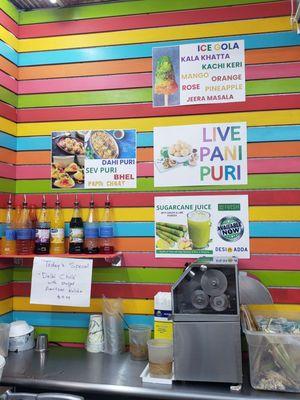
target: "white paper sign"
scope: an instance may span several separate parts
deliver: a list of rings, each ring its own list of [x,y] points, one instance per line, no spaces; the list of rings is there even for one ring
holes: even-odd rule
[[[177,46],[163,47],[153,48],[153,107],[199,104],[239,102],[245,101],[245,69],[244,40],[237,40],[235,41],[209,42],[201,42]]]
[[[239,258],[250,258],[249,237],[248,195],[223,195],[221,196],[201,196],[155,197],[155,253],[157,258],[185,258],[205,256],[235,256]]]
[[[40,257],[35,257],[33,264],[30,304],[39,304],[65,306],[86,307],[90,306],[91,285],[92,277],[92,260],[70,258]]]
[[[232,123],[223,123],[182,126],[176,126],[160,127],[154,128],[154,161],[155,165],[154,174],[154,187],[185,186],[230,185],[247,184],[247,130],[245,122],[234,122]]]

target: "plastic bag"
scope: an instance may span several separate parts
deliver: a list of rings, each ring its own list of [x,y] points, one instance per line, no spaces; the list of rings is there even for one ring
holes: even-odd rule
[[[103,296],[103,314],[104,336],[104,343],[105,341],[104,351],[109,354],[119,354],[125,352],[125,342],[124,333],[123,318],[122,303],[122,299],[108,299]]]

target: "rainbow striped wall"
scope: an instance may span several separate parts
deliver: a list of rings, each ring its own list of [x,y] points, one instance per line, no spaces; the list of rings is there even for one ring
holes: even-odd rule
[[[14,267],[10,261],[2,261],[3,284],[0,313],[5,314],[4,318],[24,318],[37,327],[38,331],[46,331],[53,341],[79,343],[84,342],[89,313],[100,312],[102,295],[125,298],[124,307],[128,322],[146,322],[152,324],[153,296],[158,290],[167,290],[180,274],[186,259],[154,259],[153,216],[154,196],[167,193],[153,187],[153,126],[236,121],[247,121],[248,128],[249,182],[246,186],[168,188],[168,194],[193,194],[248,193],[250,206],[251,259],[240,261],[240,268],[251,272],[269,287],[276,302],[287,305],[300,302],[300,54],[300,36],[290,30],[290,0],[197,0],[164,2],[160,0],[141,0],[54,10],[19,13],[5,0],[1,0],[0,11],[0,192],[15,192],[17,205],[21,200],[22,193],[30,193],[29,199],[32,204],[40,204],[41,193],[47,193],[51,208],[55,201],[49,185],[51,130],[107,128],[136,128],[138,132],[138,188],[131,191],[115,191],[112,195],[116,224],[116,247],[124,253],[125,268],[113,269],[97,260],[94,267],[91,307],[84,309],[30,305],[29,301],[32,260],[26,260]],[[151,51],[153,46],[194,42],[200,39],[209,41],[237,39],[245,39],[246,57],[247,100],[241,103],[200,105],[155,109],[151,106]],[[73,195],[65,193],[62,198],[66,222],[70,220]],[[82,192],[80,199],[86,216],[89,196]],[[98,194],[96,200],[100,213],[104,203],[104,194]],[[1,208],[5,198],[3,194]]]

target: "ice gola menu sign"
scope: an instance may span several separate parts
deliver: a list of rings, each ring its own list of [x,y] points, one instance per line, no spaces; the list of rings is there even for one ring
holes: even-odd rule
[[[248,202],[248,196],[244,195],[238,196],[191,196],[169,197],[155,197],[155,253],[157,258],[172,257],[177,258],[207,256],[236,256],[239,258],[250,258],[249,239]]]
[[[155,187],[182,186],[225,185],[247,184],[247,143],[246,122],[234,122],[236,123],[216,124],[208,124],[184,126],[158,127],[154,129],[154,156],[155,160],[154,179]]]
[[[245,101],[245,75],[244,42],[242,39],[237,41],[209,42],[203,42],[178,46],[153,48],[152,59],[153,57],[153,107],[199,104],[236,102]]]

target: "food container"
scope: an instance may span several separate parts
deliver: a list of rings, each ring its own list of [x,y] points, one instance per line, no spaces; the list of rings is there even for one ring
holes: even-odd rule
[[[28,325],[26,321],[15,321],[10,324],[9,343],[9,351],[18,352],[28,350],[34,348],[34,327]]]
[[[149,368],[149,372],[151,377],[158,378],[171,378],[172,374],[173,354],[173,343],[171,340],[163,339],[152,339],[147,342],[148,346]]]
[[[244,321],[242,321],[243,329],[248,343],[250,370],[250,378],[251,384],[254,389],[290,392],[300,392],[300,333],[298,330],[300,327],[300,315],[299,310],[295,312],[290,311],[284,312],[274,305],[266,306],[253,306],[249,307],[256,320],[260,320],[267,323],[267,328],[268,332],[260,331],[251,331],[246,329]],[[296,325],[294,333],[280,333],[281,327],[280,322],[293,329],[293,320],[297,326],[297,320],[299,321],[298,328]]]

